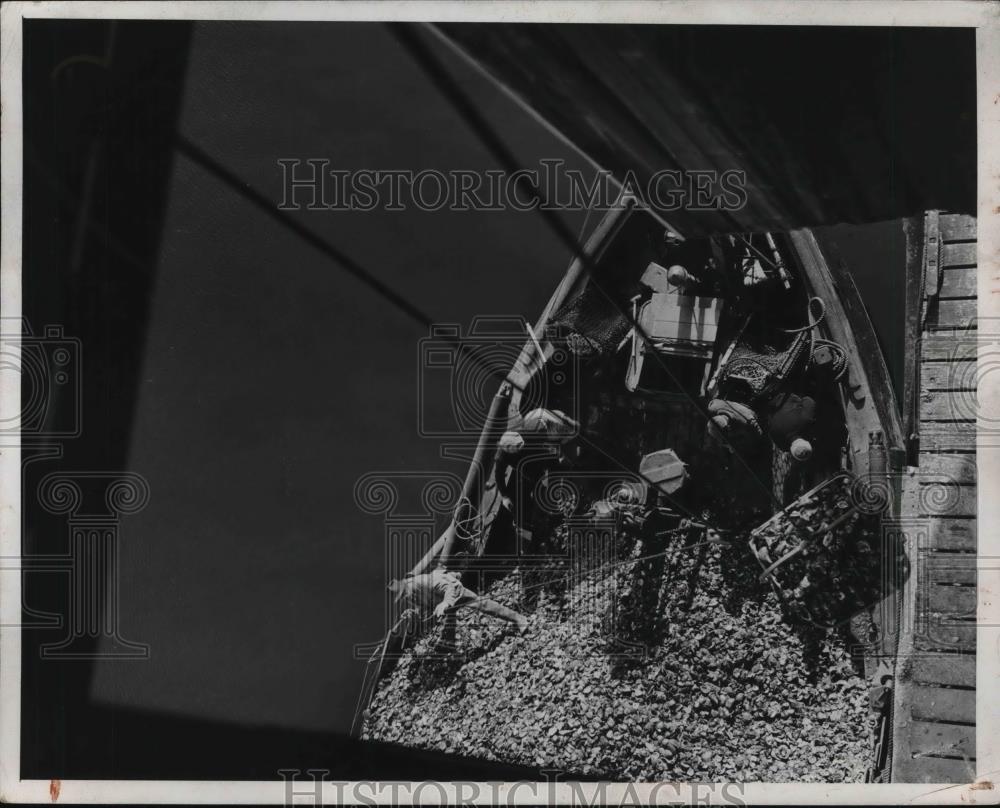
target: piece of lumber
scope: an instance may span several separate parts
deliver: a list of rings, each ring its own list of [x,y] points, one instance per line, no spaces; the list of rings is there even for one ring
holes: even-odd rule
[[[977,263],[977,245],[974,241],[965,243],[946,243],[942,245],[940,264],[945,269],[958,266],[967,267],[974,267]]]
[[[947,758],[927,757],[911,757],[899,761],[897,755],[893,768],[893,781],[909,783],[960,784],[972,783],[975,779],[975,762]]]
[[[928,610],[934,613],[948,615],[958,619],[975,619],[977,611],[977,591],[975,587],[943,584],[931,584],[928,588],[926,601]]]
[[[976,694],[974,690],[970,690],[925,686],[915,686],[912,692],[912,706],[911,713],[912,719],[974,724],[976,719]]]
[[[937,757],[957,757],[975,761],[975,727],[963,725],[914,721],[910,728],[910,748],[914,758]]]
[[[938,225],[941,238],[946,242],[968,240],[974,240],[977,236],[976,217],[964,214],[941,214],[938,219]]]
[[[977,548],[977,520],[973,518],[929,518],[925,549],[936,550],[959,550],[971,552],[975,552]]]
[[[914,652],[939,652],[943,650],[951,651],[976,652],[977,626],[970,622],[958,622],[945,617],[928,614],[920,616],[922,628],[915,633],[913,641]]]
[[[977,270],[973,267],[965,268],[947,268],[943,270],[939,295],[940,299],[965,298],[975,298],[977,294]]]
[[[976,486],[946,482],[942,481],[929,481],[921,485],[919,490],[918,511],[920,516],[941,517],[973,517],[978,515],[978,491]]]
[[[913,682],[925,684],[976,687],[976,656],[969,654],[946,654],[928,655],[915,655],[910,662],[910,676]]]
[[[977,409],[977,398],[974,390],[958,390],[956,391],[929,391],[921,393],[920,400],[920,421],[975,421]]]
[[[935,330],[954,329],[970,330],[977,328],[977,300],[939,300],[936,306],[937,310],[928,318],[927,327]]]
[[[921,365],[936,362],[976,361],[979,345],[977,332],[963,334],[929,332],[922,334],[921,345]]]
[[[922,482],[927,481],[937,482],[942,481],[948,481],[960,484],[975,484],[977,480],[977,470],[976,459],[967,455],[932,454],[921,457],[919,467],[916,472],[917,479]]]
[[[920,440],[921,458],[925,452],[976,452],[976,431],[974,422],[953,423],[939,422],[925,422],[920,425]]]
[[[941,390],[975,390],[977,386],[977,365],[975,360],[946,362],[927,362],[921,363],[920,377],[922,392],[929,392]]]
[[[937,584],[964,584],[974,587],[976,583],[977,569],[977,556],[969,554],[940,553],[929,553],[921,556],[918,560],[921,586]]]

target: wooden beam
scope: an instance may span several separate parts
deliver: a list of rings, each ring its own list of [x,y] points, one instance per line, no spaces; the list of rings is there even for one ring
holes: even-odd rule
[[[978,326],[976,322],[977,312],[977,300],[938,300],[936,312],[932,312],[928,320],[928,328],[936,330],[951,329],[974,329]]]
[[[971,390],[961,390],[957,391],[930,391],[922,393],[920,397],[920,415],[921,421],[962,421],[974,423],[977,411],[977,402],[976,393]],[[956,424],[957,429],[961,426]]]
[[[974,687],[976,683],[976,656],[969,654],[940,654],[938,655],[918,655],[911,660],[910,669],[910,676],[914,682],[935,685],[945,685],[969,687]]]
[[[921,386],[921,321],[924,293],[922,263],[924,229],[922,216],[904,219],[903,224],[906,241],[905,275],[904,366],[903,374],[902,427],[907,455],[907,465],[916,465],[917,461],[919,424],[918,397]]]
[[[901,748],[894,754],[893,773],[893,781],[906,783],[965,784],[974,782],[976,774],[974,762],[947,758],[927,757],[914,757],[907,744],[904,755]]]
[[[976,704],[975,691],[925,686],[916,686],[913,691],[912,717],[917,720],[934,720],[964,723],[974,723],[976,719]]]
[[[911,727],[911,750],[915,758],[936,757],[944,756],[951,757],[959,757],[975,761],[975,727],[961,725],[915,721]]]
[[[943,584],[932,584],[928,590],[926,601],[928,610],[936,614],[948,615],[956,619],[975,618],[977,611],[977,592],[975,587]]]
[[[923,485],[918,505],[919,515],[937,517],[958,517],[965,516],[972,517],[977,515],[977,486],[944,484],[929,481]]]
[[[977,223],[975,217],[964,214],[940,214],[939,219],[939,225],[942,239],[947,242],[951,241],[972,240],[977,239]]]
[[[941,264],[942,268],[954,267],[958,266],[965,267],[974,267],[977,263],[977,246],[976,242],[968,242],[966,243],[946,243],[942,245],[941,256]]]
[[[922,627],[919,631],[915,632],[913,647],[915,653],[939,652],[943,650],[951,651],[976,652],[977,628],[975,624],[970,622],[957,623],[951,620],[936,617],[932,615],[921,615]]]
[[[918,562],[918,573],[921,577],[921,583],[930,585],[961,584],[974,587],[977,580],[977,557],[971,554],[933,553],[927,553]]]
[[[925,363],[934,362],[973,361],[977,360],[978,345],[976,333],[958,335],[931,332],[921,335],[921,361]]]
[[[932,454],[921,457],[918,474],[918,482],[941,482],[945,481],[959,484],[974,485],[977,480],[977,470],[976,459],[967,455]]]
[[[961,360],[953,362],[923,362],[920,367],[922,391],[927,392],[949,390],[962,390],[971,391],[977,388],[977,368],[975,360]]]
[[[927,549],[940,550],[961,550],[973,552],[977,550],[977,520],[973,518],[929,518],[928,523]]]
[[[922,423],[920,427],[921,451],[921,459],[927,452],[976,452],[976,435],[975,422],[965,422],[958,424],[931,421]],[[956,426],[963,428],[956,430]]]
[[[972,267],[947,269],[942,270],[942,280],[939,295],[941,299],[966,298],[973,298],[977,296],[977,269]]]

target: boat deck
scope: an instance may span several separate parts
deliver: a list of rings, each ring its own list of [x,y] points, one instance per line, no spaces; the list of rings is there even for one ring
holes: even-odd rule
[[[977,514],[975,401],[977,342],[976,315],[976,220],[972,216],[931,212],[924,216],[921,256],[923,275],[915,368],[914,429],[920,435],[916,464],[904,475],[900,518],[911,566],[903,594],[894,704],[892,776],[893,782],[966,783],[975,780],[976,664],[976,584]]]

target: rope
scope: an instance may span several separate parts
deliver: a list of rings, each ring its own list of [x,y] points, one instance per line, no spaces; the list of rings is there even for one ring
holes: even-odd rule
[[[835,341],[826,339],[815,339],[813,346],[813,355],[818,348],[824,347],[828,348],[836,355],[835,366],[834,381],[838,381],[844,376],[848,369],[847,358],[848,354],[845,348]]]
[[[811,296],[807,304],[807,317],[809,321],[807,325],[798,328],[790,329],[779,328],[778,330],[784,333],[791,334],[796,334],[805,331],[810,331],[820,324],[826,316],[826,309],[824,301],[819,296]],[[814,303],[818,303],[820,307],[820,312],[818,317],[814,321],[812,318],[812,308]]]
[[[455,520],[455,531],[457,537],[466,542],[470,542],[474,537],[478,537],[480,533],[481,515],[468,497],[463,497],[457,505],[455,512],[457,513],[461,510],[470,514],[464,518]]]

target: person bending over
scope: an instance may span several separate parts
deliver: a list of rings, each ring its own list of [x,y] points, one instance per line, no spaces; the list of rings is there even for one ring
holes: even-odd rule
[[[390,582],[387,589],[395,595],[396,602],[416,609],[424,614],[432,611],[436,618],[446,618],[461,608],[470,608],[514,624],[522,635],[527,631],[528,621],[525,616],[491,599],[480,596],[463,585],[457,573],[437,568],[430,572],[417,575],[411,575]]]

